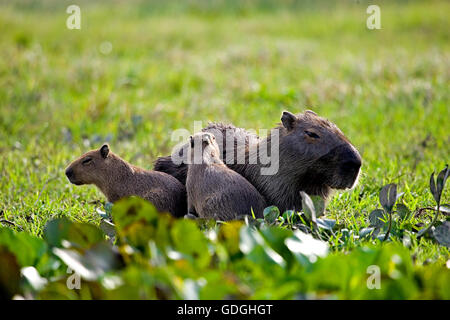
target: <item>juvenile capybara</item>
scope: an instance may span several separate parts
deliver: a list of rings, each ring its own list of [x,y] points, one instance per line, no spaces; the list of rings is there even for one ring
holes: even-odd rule
[[[181,217],[185,215],[187,211],[186,191],[185,186],[176,179],[166,173],[146,170],[130,164],[115,154],[111,152],[108,145],[104,144],[99,149],[90,151],[73,161],[67,168],[65,173],[70,182],[76,185],[93,184],[97,186],[110,202],[114,202],[122,198],[130,196],[138,196],[151,202],[159,212],[168,212],[177,217]]]
[[[219,157],[220,151],[213,134],[205,132],[201,132],[196,134],[190,138],[190,157],[191,161],[188,165],[186,184],[188,199],[188,209],[191,214],[195,212],[200,218],[208,218],[225,221],[235,219],[245,215],[252,215],[252,209],[255,217],[259,218],[263,217],[263,211],[266,206],[264,198],[259,193],[254,186],[238,173],[228,168]]]
[[[248,161],[255,156],[255,149],[259,150],[259,146],[271,146],[272,134],[263,139],[244,129],[218,123],[212,123],[201,131],[213,133],[221,151],[220,157],[230,169],[236,171],[252,183],[265,199],[268,205],[275,205],[282,211],[291,209],[296,210],[301,210],[301,198],[298,191],[303,191],[310,195],[317,195],[327,198],[332,189],[344,189],[351,188],[356,182],[359,175],[361,164],[361,157],[356,149],[335,124],[319,116],[312,111],[307,110],[303,113],[295,115],[287,111],[282,113],[281,123],[271,131],[277,130],[279,147],[278,154],[272,155],[272,161],[267,165]],[[158,158],[155,164],[154,170],[165,172],[175,177],[185,184],[187,169],[186,164],[173,163],[171,156]],[[244,162],[228,161],[228,155],[238,154],[243,144],[246,152]],[[267,175],[261,173],[261,169],[274,164],[279,168],[276,173]],[[182,156],[186,148],[182,148],[173,153]]]

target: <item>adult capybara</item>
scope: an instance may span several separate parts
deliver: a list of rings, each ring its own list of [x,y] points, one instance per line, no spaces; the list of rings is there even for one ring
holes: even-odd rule
[[[351,188],[356,182],[359,175],[361,164],[361,157],[355,148],[336,125],[308,110],[303,113],[295,115],[287,111],[283,112],[280,123],[272,132],[278,132],[278,153],[272,155],[269,164],[263,164],[259,161],[251,161],[258,154],[259,146],[271,146],[273,137],[269,135],[265,138],[261,138],[243,129],[217,123],[212,123],[201,131],[213,133],[221,151],[221,157],[227,166],[240,174],[253,184],[265,199],[268,205],[275,205],[282,211],[292,209],[301,210],[301,198],[298,191],[303,191],[310,195],[317,195],[327,198],[332,189],[342,189]],[[154,170],[165,172],[175,177],[183,183],[186,181],[187,167],[185,163],[174,163],[171,156],[158,158],[155,164]],[[244,162],[236,157],[234,162],[228,160],[230,152],[235,156],[243,147],[246,151]],[[279,169],[273,174],[262,174],[261,170],[273,165]],[[184,157],[184,147],[173,153]]]
[[[186,184],[188,199],[188,207],[189,213],[195,213],[201,218],[208,218],[225,221],[236,219],[245,215],[252,215],[252,211],[256,218],[263,218],[263,211],[266,206],[264,198],[261,196],[254,186],[238,173],[228,168],[220,158],[220,151],[213,134],[206,132],[201,132],[190,137],[190,157],[191,161],[188,165]],[[198,161],[194,161],[196,156]]]
[[[108,145],[104,144],[101,148],[87,152],[79,158],[73,161],[67,168],[65,173],[71,183],[78,185],[89,184],[93,184],[97,186],[107,198],[109,202],[114,202],[122,198],[130,196],[138,196],[151,202],[159,212],[168,212],[177,217],[181,217],[185,215],[187,211],[186,191],[185,186],[172,176],[162,172],[146,170],[130,164],[118,156],[111,152]]]

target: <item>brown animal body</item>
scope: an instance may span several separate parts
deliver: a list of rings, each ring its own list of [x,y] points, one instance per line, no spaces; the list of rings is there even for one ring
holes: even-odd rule
[[[109,202],[114,202],[122,198],[130,196],[138,196],[151,202],[159,212],[168,212],[177,217],[181,217],[185,215],[187,211],[186,192],[185,186],[173,177],[162,172],[150,171],[132,165],[110,151],[109,146],[105,144],[100,149],[89,151],[71,163],[67,168],[65,172],[70,182],[77,185],[90,184],[96,185],[107,198]]]
[[[215,136],[221,151],[221,158],[226,159],[228,153],[238,151],[237,141],[245,141],[246,155],[244,163],[230,162],[225,162],[228,167],[240,174],[253,184],[265,199],[268,205],[275,205],[282,211],[291,209],[300,210],[302,206],[299,191],[303,191],[310,195],[318,195],[324,198],[328,197],[332,189],[344,189],[351,188],[356,182],[359,175],[361,164],[361,158],[358,152],[336,125],[310,111],[295,115],[286,111],[282,115],[280,125],[274,129],[279,131],[279,154],[276,160],[279,168],[275,174],[269,175],[261,175],[261,169],[268,166],[260,163],[252,164],[247,160],[253,155],[249,147],[254,143],[258,145],[271,145],[271,135],[265,138],[261,138],[243,129],[228,125],[213,123],[201,131],[213,133]],[[157,159],[154,170],[165,172],[175,177],[185,184],[187,170],[186,164],[175,164],[170,156]],[[234,145],[227,145],[225,137],[234,136]],[[178,152],[183,155],[183,148]]]
[[[198,133],[191,138],[191,162],[188,166],[186,185],[188,200],[188,207],[189,213],[195,213],[201,218],[210,218],[224,221],[236,219],[245,215],[251,215],[253,210],[255,217],[259,218],[263,217],[263,211],[266,206],[265,200],[259,193],[252,184],[239,174],[226,166],[219,157],[220,151],[213,134],[205,132],[203,133]],[[193,162],[195,143],[201,146],[196,154],[201,161]]]

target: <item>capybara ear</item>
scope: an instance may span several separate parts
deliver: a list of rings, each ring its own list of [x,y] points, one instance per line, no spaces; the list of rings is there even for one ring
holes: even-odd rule
[[[194,141],[193,136],[190,136],[190,145],[192,149],[194,146]]]
[[[310,110],[305,110],[305,113],[308,113],[312,115],[317,116],[317,115],[314,111]]]
[[[100,149],[100,153],[102,157],[106,159],[108,155],[110,150],[109,151],[109,146],[108,144],[104,144]]]
[[[295,123],[298,119],[296,116],[288,111],[284,111],[282,115],[281,120],[283,125],[286,129],[291,130],[294,128]]]

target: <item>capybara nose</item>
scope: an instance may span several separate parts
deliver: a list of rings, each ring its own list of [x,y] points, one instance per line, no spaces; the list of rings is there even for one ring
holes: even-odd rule
[[[72,168],[67,168],[69,169],[66,169],[65,173],[68,178],[71,179],[69,178],[73,178],[74,173]]]
[[[359,169],[361,166],[361,160],[356,157],[355,157],[352,159],[347,160],[342,163],[342,169],[347,172],[353,172],[359,170]]]
[[[353,172],[357,172],[360,168],[362,163],[361,162],[361,158],[358,153],[353,150],[353,149],[349,147],[346,147],[342,149],[341,158],[341,169],[345,172],[351,173]]]

